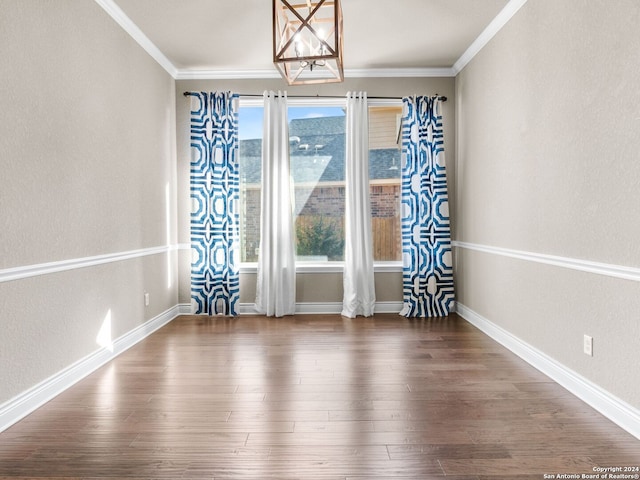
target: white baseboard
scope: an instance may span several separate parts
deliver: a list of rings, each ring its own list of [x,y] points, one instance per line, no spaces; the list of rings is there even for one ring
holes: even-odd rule
[[[155,331],[168,323],[181,313],[182,305],[176,305],[127,333],[114,341],[111,349],[101,349],[85,357],[17,396],[0,406],[0,433],[96,370],[100,367],[145,338]]]
[[[547,355],[521,340],[502,328],[462,304],[457,303],[457,312],[460,316],[559,384],[619,426],[640,440],[640,411]]]
[[[296,314],[339,314],[342,312],[343,306],[342,302],[323,302],[315,303],[305,302],[296,304]],[[403,302],[376,302],[375,307],[375,313],[398,313],[402,310]],[[255,309],[254,303],[244,303],[240,305],[240,315],[255,315],[259,314]]]
[[[562,386],[640,440],[640,411],[541,352],[462,304],[456,303],[456,311],[460,316]],[[0,433],[126,350],[145,338],[181,314],[190,314],[191,308],[190,304],[178,304],[124,335],[113,342],[113,351],[102,349],[82,359],[5,403],[0,406]],[[305,313],[340,314],[342,306],[340,302],[329,303],[302,303],[297,305],[297,313]],[[376,313],[398,313],[402,307],[402,302],[377,302]],[[252,304],[241,304],[241,315],[254,313]]]
[[[178,315],[187,315],[192,314],[192,308],[191,304],[187,303],[177,304],[178,311]]]

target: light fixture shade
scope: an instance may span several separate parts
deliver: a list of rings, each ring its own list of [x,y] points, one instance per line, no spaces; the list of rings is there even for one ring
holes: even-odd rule
[[[342,30],[342,13],[340,0],[273,0],[273,47],[274,63],[289,85],[337,82],[342,82],[344,78],[342,56],[343,49]]]

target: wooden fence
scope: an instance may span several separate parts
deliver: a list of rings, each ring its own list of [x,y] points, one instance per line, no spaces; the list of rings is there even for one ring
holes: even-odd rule
[[[401,222],[399,218],[393,217],[373,217],[372,222],[374,259],[378,261],[397,261],[401,260],[401,244],[400,240],[401,228]],[[296,228],[309,228],[318,222],[322,222],[326,225],[330,225],[336,230],[337,238],[344,238],[344,217],[334,217],[305,215],[306,216],[298,216],[296,220]]]
[[[392,217],[372,217],[372,223],[373,239],[374,259],[378,261],[388,261],[401,260],[401,243],[400,239],[401,231],[401,223],[400,218]]]

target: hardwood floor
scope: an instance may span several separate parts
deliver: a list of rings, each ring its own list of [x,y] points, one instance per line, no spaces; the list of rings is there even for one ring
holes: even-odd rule
[[[457,316],[427,320],[405,319],[394,314],[352,319],[326,315],[307,315],[282,319],[181,316],[0,435],[0,478],[253,479],[320,479],[324,480],[405,479],[487,480],[498,479],[540,480],[547,474],[594,474],[594,467],[640,466],[640,442]]]

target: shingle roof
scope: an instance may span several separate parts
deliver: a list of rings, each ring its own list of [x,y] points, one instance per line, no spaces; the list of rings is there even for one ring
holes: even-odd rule
[[[291,120],[289,124],[289,131],[291,136],[309,136],[332,135],[344,135],[345,131],[345,116],[335,116],[333,117],[320,117],[300,118]]]
[[[344,157],[345,149],[344,117],[320,117],[316,118],[295,119],[290,122],[290,150],[292,173],[295,182],[335,182],[344,181],[345,177]],[[371,179],[391,179],[400,177],[400,153],[398,149],[376,149],[369,151],[369,167]],[[245,181],[249,183],[259,183],[261,174],[261,139],[240,140],[239,153],[242,160],[240,170]]]

